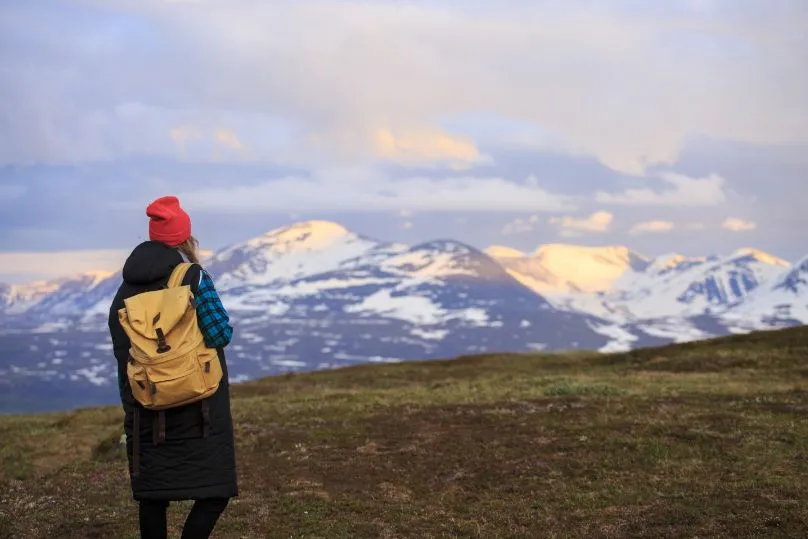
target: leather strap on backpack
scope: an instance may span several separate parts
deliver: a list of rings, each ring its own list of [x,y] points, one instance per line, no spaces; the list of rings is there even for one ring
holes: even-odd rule
[[[201,401],[202,428],[202,437],[205,438],[208,436],[210,424],[210,412],[209,403],[207,399]]]
[[[141,423],[140,408],[135,406],[134,413],[134,420],[133,431],[134,431],[132,464],[133,472],[133,477],[139,477],[140,459],[140,425]]]
[[[159,410],[156,415],[153,425],[153,444],[157,445],[165,442],[166,438],[165,427],[165,413],[163,410]]]

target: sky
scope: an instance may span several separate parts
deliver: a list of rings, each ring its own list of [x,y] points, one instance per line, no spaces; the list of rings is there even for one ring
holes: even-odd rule
[[[503,244],[530,252],[541,244],[624,245],[650,256],[676,252],[688,255],[725,254],[751,246],[795,262],[806,254],[808,170],[808,4],[804,0],[536,1],[431,0],[427,1],[72,0],[4,0],[0,12],[0,282],[22,282],[118,266],[133,247],[147,238],[146,204],[161,195],[178,195],[204,248],[216,250],[296,221],[325,218],[377,239],[413,243],[448,237],[482,248]]]

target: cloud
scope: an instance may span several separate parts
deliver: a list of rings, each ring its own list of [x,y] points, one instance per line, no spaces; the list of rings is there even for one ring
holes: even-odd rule
[[[561,230],[561,235],[567,237],[573,237],[578,236],[582,233],[602,233],[608,231],[613,221],[614,217],[612,213],[604,211],[598,211],[583,219],[580,219],[568,216],[551,218],[548,223],[558,226]]]
[[[194,128],[189,126],[177,126],[179,127],[172,128],[169,133],[171,140],[178,144],[182,144],[190,140],[198,140],[202,138],[202,134]]]
[[[449,133],[442,127],[448,121],[486,110],[500,118],[514,118],[547,136],[553,150],[593,156],[608,167],[631,174],[643,174],[650,166],[675,164],[684,141],[691,135],[761,144],[808,144],[807,76],[803,44],[806,10],[799,2],[784,2],[766,10],[727,2],[708,14],[701,8],[614,1],[582,9],[570,3],[464,3],[438,0],[426,3],[307,1],[263,4],[246,0],[191,2],[85,0],[68,6],[47,0],[9,3],[0,22],[0,50],[4,50],[4,96],[0,109],[5,124],[0,136],[0,164],[37,161],[70,162],[135,154],[167,154],[174,146],[165,136],[175,125],[229,126],[254,160],[275,156],[307,162],[318,159],[387,160],[408,165],[433,160],[455,164],[475,163],[481,146],[464,133]]]
[[[637,235],[649,233],[662,233],[672,231],[674,228],[674,223],[669,221],[653,220],[654,221],[649,221],[638,223],[629,230],[629,234],[633,235]]]
[[[534,215],[526,218],[517,218],[505,224],[501,230],[501,234],[506,235],[514,235],[529,232],[535,230],[539,222],[539,216]]]
[[[725,190],[726,180],[715,173],[703,178],[695,178],[670,172],[661,174],[660,178],[670,186],[666,189],[658,190],[644,187],[628,189],[621,193],[610,193],[602,191],[598,191],[595,196],[596,201],[602,204],[633,206],[678,206],[689,207],[712,206],[721,204],[727,201]]]
[[[747,221],[739,218],[727,218],[722,224],[722,228],[734,232],[738,232],[749,231],[753,230],[757,228],[757,224],[751,221]]]
[[[508,212],[541,211],[552,212],[567,211],[576,208],[568,197],[545,190],[532,179],[519,183],[496,177],[455,176],[443,178],[419,176],[392,179],[377,171],[347,170],[320,171],[309,176],[288,176],[252,185],[228,187],[195,188],[177,194],[189,208],[210,212],[229,213],[272,211],[327,211],[337,209],[344,211],[396,212],[403,208],[413,211],[497,211]]]
[[[0,282],[28,282],[32,280],[46,280],[88,272],[105,271],[115,271],[122,266],[129,252],[124,250],[79,250],[77,251],[26,252],[0,252]]]
[[[401,220],[399,227],[405,230],[413,229],[414,225],[414,221],[411,219],[413,215],[412,211],[408,209],[402,209],[397,213],[397,217]]]
[[[475,145],[471,140],[435,130],[424,130],[399,133],[393,133],[390,129],[384,128],[376,131],[373,136],[374,150],[377,155],[387,160],[401,164],[423,164],[444,162],[455,168],[466,168],[469,164],[489,160],[483,159]]]
[[[217,129],[214,134],[215,138],[221,145],[234,150],[243,150],[244,146],[235,133],[229,129]]]

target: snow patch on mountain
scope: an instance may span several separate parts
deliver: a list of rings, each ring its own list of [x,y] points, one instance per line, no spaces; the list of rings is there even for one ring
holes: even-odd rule
[[[555,308],[563,311],[584,313],[615,322],[622,323],[627,322],[635,318],[629,308],[619,303],[612,304],[606,300],[603,293],[569,292],[571,293],[548,293],[544,296],[551,305]]]
[[[432,280],[453,275],[476,275],[474,268],[468,266],[462,258],[472,253],[468,248],[456,242],[449,242],[445,241],[438,244],[434,242],[417,246],[408,251],[391,257],[379,264],[381,269],[397,275],[406,275],[413,279],[424,280]]]
[[[364,317],[371,316],[383,316],[401,320],[415,324],[432,326],[446,323],[453,320],[462,320],[477,325],[484,325],[487,320],[486,312],[479,308],[471,308],[452,310],[444,309],[435,304],[430,298],[417,296],[393,296],[391,290],[383,289],[366,298],[358,304],[344,306],[344,311],[348,313],[357,314]]]
[[[648,335],[662,339],[670,342],[681,343],[710,338],[715,335],[698,328],[690,319],[683,317],[673,316],[667,317],[659,318],[638,323],[632,327]]]
[[[612,339],[612,340],[598,350],[603,353],[610,353],[623,352],[631,350],[634,342],[638,340],[638,337],[617,324],[590,324],[593,330]]]

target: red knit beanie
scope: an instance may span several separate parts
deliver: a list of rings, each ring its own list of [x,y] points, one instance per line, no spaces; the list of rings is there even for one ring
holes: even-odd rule
[[[149,228],[149,233],[151,241],[160,241],[172,247],[179,245],[188,239],[191,234],[191,222],[189,216],[180,206],[176,196],[165,196],[154,201],[146,208],[146,215],[150,217]]]

